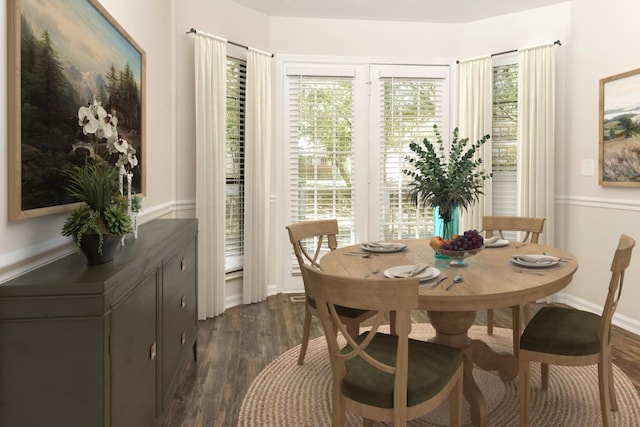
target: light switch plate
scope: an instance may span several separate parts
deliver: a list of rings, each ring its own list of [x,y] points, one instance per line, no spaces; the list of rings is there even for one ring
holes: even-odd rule
[[[581,175],[584,176],[594,176],[595,174],[595,163],[593,159],[582,159],[581,166]]]

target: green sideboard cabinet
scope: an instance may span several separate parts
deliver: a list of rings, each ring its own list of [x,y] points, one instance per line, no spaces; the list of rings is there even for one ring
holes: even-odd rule
[[[83,255],[75,253],[0,285],[0,427],[153,427],[161,424],[188,358],[196,356],[197,330],[197,221],[193,219],[157,219],[141,226],[138,240],[127,239],[125,246],[118,249],[112,262],[88,267]]]

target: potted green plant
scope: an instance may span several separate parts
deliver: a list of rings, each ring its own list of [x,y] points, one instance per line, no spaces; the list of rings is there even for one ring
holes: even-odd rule
[[[117,130],[117,119],[114,114],[109,114],[94,97],[93,103],[86,107],[81,107],[78,112],[79,124],[83,130],[83,134],[94,139],[88,142],[80,141],[72,147],[74,151],[82,150],[86,155],[84,163],[80,165],[74,165],[62,172],[70,179],[66,189],[71,195],[83,204],[72,211],[62,227],[62,235],[73,237],[77,248],[85,254],[89,264],[100,264],[111,260],[122,236],[132,231],[132,213],[140,210],[141,205],[139,196],[128,197],[122,194],[121,169],[125,172],[137,165],[135,150],[123,139],[119,138]],[[105,146],[106,158],[101,155],[101,144]]]
[[[458,128],[454,128],[450,151],[446,152],[442,137],[438,130],[437,125],[433,126],[436,141],[435,145],[425,137],[422,143],[411,142],[410,147],[416,157],[407,156],[406,160],[413,168],[403,169],[403,173],[414,180],[408,185],[412,202],[434,209],[434,222],[439,218],[443,224],[442,238],[448,239],[457,232],[457,213],[459,209],[468,209],[483,193],[484,181],[490,178],[492,174],[480,169],[482,158],[476,158],[476,151],[489,140],[490,136],[486,135],[475,143],[469,144],[469,138],[458,138]]]

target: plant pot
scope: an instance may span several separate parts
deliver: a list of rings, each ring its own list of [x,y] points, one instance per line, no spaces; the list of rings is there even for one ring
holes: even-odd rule
[[[98,234],[84,234],[81,240],[80,249],[87,259],[88,265],[97,265],[106,263],[112,261],[115,251],[120,243],[120,236],[111,234],[104,234],[103,237],[102,254],[100,254],[98,250],[99,244],[99,238]]]

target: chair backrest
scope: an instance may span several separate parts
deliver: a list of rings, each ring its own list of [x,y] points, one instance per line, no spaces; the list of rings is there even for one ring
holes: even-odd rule
[[[329,274],[305,265],[302,268],[304,283],[316,298],[318,314],[321,320],[328,346],[332,370],[333,384],[339,388],[346,371],[345,361],[357,357],[362,359],[375,368],[394,375],[394,409],[406,408],[407,401],[408,349],[408,338],[411,328],[411,310],[418,308],[418,278],[396,279],[386,279],[356,278]],[[395,326],[398,342],[396,352],[396,362],[394,366],[374,358],[368,353],[367,348],[382,322],[386,313],[393,310],[396,314]],[[371,331],[363,341],[357,342],[348,333],[336,310],[337,305],[347,307],[378,311],[373,318]],[[337,337],[338,330],[352,350],[346,353],[340,348]],[[335,388],[333,393],[340,393]]]
[[[520,242],[538,243],[539,237],[544,228],[545,218],[518,216],[482,216],[482,227],[486,237],[490,239],[496,231],[500,237],[504,239],[503,231],[510,231],[523,232],[524,234]]]
[[[293,247],[295,255],[301,268],[305,264],[310,264],[317,268],[321,268],[318,262],[323,249],[323,241],[326,240],[328,249],[332,251],[337,248],[337,235],[339,230],[337,220],[331,219],[325,220],[307,221],[291,224],[286,227],[288,231],[290,241]],[[313,248],[311,254],[305,247]]]
[[[617,307],[621,295],[624,279],[625,271],[630,264],[631,255],[635,244],[635,240],[629,236],[622,234],[619,239],[618,245],[615,252],[610,269],[611,275],[607,296],[601,319],[599,334],[600,342],[602,348],[608,347],[610,343],[610,330],[612,319]]]

